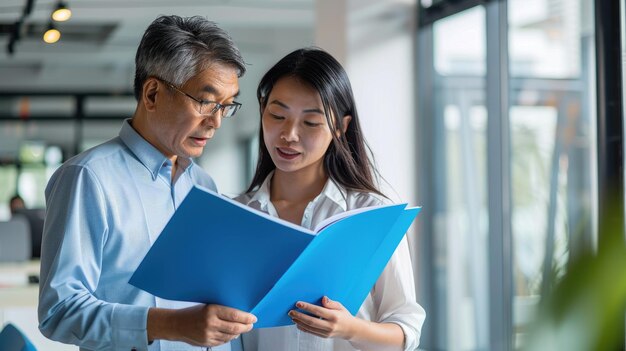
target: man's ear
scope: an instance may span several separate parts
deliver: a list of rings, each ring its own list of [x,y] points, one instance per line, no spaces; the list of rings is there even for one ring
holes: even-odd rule
[[[156,108],[157,94],[159,92],[160,86],[155,78],[149,78],[143,83],[142,98],[142,102],[144,106],[147,111],[154,112]]]

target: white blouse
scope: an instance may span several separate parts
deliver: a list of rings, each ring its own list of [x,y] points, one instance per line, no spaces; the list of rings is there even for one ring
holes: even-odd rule
[[[413,271],[406,237],[404,237],[371,291],[360,308],[356,316],[365,320],[378,322],[395,323],[401,327],[405,336],[404,350],[416,350],[419,344],[421,329],[425,319],[425,311],[416,301]],[[295,325],[282,327],[255,329],[242,336],[244,351],[349,351],[358,350],[348,341],[338,338],[323,338],[298,330]],[[390,201],[375,194],[345,190],[329,179],[321,193],[307,205],[302,220],[301,226],[311,229],[324,219],[347,210],[384,204]],[[266,178],[259,190],[238,196],[236,200],[251,207],[265,212],[278,218],[278,214],[270,199],[270,183],[273,173]]]

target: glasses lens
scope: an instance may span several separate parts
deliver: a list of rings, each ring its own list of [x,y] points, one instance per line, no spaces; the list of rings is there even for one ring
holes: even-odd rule
[[[204,116],[210,116],[221,112],[222,118],[226,118],[231,117],[237,112],[240,106],[239,104],[222,105],[214,102],[202,102],[200,106],[200,114]]]
[[[215,112],[217,105],[215,102],[201,102],[200,105],[200,111],[199,111],[201,115],[206,116],[212,115]]]
[[[225,111],[227,116],[230,117],[234,116],[236,112],[240,110],[238,109],[241,108],[241,104],[237,103],[235,103],[229,106],[228,105],[229,111]]]
[[[227,106],[223,106],[223,117],[226,118],[230,117],[234,114],[235,110],[234,105],[225,105]]]

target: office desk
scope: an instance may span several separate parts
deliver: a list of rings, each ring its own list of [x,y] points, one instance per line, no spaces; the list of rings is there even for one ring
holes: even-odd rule
[[[38,327],[37,309],[38,301],[38,284],[29,284],[28,275],[38,275],[39,271],[39,261],[30,261],[22,263],[4,263],[0,264],[0,328],[9,322],[14,324],[27,335],[37,349],[41,351],[77,351],[77,347],[54,342],[46,338],[39,332]]]

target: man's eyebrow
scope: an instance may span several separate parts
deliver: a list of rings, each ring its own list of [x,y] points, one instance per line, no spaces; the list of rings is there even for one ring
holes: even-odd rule
[[[206,85],[202,90],[205,92],[206,92],[213,95],[217,95],[218,93],[217,89],[214,87],[210,85]],[[239,96],[240,92],[238,89],[237,91],[233,96],[233,98],[237,98]]]
[[[205,85],[202,90],[210,94],[217,94],[217,89],[210,85]]]
[[[284,108],[289,110],[290,109],[288,105],[285,104],[279,100],[275,99],[276,100],[272,100],[269,104],[273,104],[278,105]],[[324,115],[324,112],[318,108],[312,108],[310,109],[306,109],[302,111],[305,113],[318,113]]]

